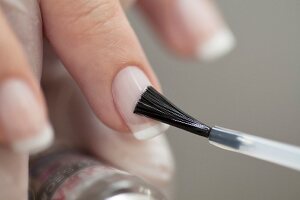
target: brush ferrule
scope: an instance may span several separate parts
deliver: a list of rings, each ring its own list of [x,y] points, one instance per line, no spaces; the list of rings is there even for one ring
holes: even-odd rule
[[[235,150],[239,149],[241,145],[241,142],[239,136],[232,131],[233,130],[226,129],[219,127],[212,127],[211,132],[210,130],[209,141],[212,143],[218,146],[226,149]]]

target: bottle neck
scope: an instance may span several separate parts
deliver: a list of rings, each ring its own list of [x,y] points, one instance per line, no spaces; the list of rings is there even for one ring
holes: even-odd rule
[[[162,193],[152,186],[145,182],[141,179],[135,176],[125,173],[117,173],[115,174],[98,181],[81,193],[79,200],[84,200],[88,199],[93,200],[122,200],[123,197],[127,197],[126,200],[136,200],[139,196],[139,199],[144,200],[144,199],[149,200],[166,200]]]

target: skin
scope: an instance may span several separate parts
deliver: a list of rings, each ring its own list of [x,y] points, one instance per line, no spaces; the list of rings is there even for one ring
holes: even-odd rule
[[[172,157],[166,140],[163,135],[151,141],[137,141],[125,134],[129,130],[116,108],[111,95],[111,86],[114,78],[121,69],[129,65],[135,65],[143,71],[155,87],[160,90],[158,81],[132,29],[127,20],[122,7],[127,7],[133,4],[133,0],[124,0],[120,2],[116,0],[22,0],[21,2],[13,0],[0,0],[0,84],[9,78],[16,78],[22,80],[29,86],[42,109],[45,114],[50,116],[52,124],[56,131],[56,141],[65,141],[69,144],[89,151],[99,158],[108,161],[113,165],[145,178],[154,184],[167,189],[172,179],[174,168]],[[5,130],[0,120],[0,199],[17,200],[27,199],[28,175],[28,153],[17,153],[10,149],[9,144],[24,136],[20,134],[9,140],[5,139]],[[161,27],[172,27],[178,18],[180,22],[180,15],[176,16],[174,0],[151,1],[142,0],[137,2],[167,44],[178,54],[192,56],[192,52],[194,41],[186,42],[186,37],[176,40],[170,33],[170,29]],[[158,20],[160,14],[156,12],[158,7],[167,11],[166,16],[162,16],[163,21]],[[123,152],[127,153],[131,159],[130,163],[124,161]],[[116,145],[114,152],[109,152],[110,145]],[[180,35],[188,32],[182,25]],[[43,57],[43,44],[44,46],[44,63],[42,63]],[[57,90],[64,87],[64,91]],[[41,90],[41,81],[44,86]],[[52,49],[46,41],[50,42]],[[42,70],[44,75],[41,80]]]

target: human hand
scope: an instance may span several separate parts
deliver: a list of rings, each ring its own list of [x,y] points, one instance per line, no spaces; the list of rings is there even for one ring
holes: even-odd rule
[[[88,121],[81,127],[86,127],[85,131],[79,133],[82,143],[72,139],[72,143],[90,150],[97,156],[110,161],[115,165],[142,176],[156,183],[165,185],[171,180],[173,168],[171,156],[164,139],[160,138],[146,142],[140,142],[129,137],[131,132],[137,139],[146,139],[165,131],[164,125],[136,116],[132,112],[134,104],[145,86],[151,84],[159,90],[159,84],[117,0],[42,0],[38,2],[34,0],[0,0],[2,10],[0,16],[0,58],[1,62],[0,75],[0,140],[2,145],[0,152],[1,163],[0,167],[1,187],[0,197],[4,199],[26,199],[28,178],[27,170],[28,153],[38,151],[48,146],[52,138],[52,129],[47,116],[47,111],[39,84],[42,67],[42,24],[44,28],[44,33],[54,48],[58,56],[81,90],[82,94],[77,91],[72,100],[76,102],[83,93],[95,115],[106,125],[100,125],[94,120]],[[140,0],[138,4],[149,18],[162,37],[170,47],[178,53],[187,56],[195,56],[208,60],[216,58],[229,51],[233,45],[233,38],[210,1],[200,0],[177,1],[173,0],[155,1]],[[82,120],[85,115],[94,116],[83,101],[76,109],[80,109],[76,115],[68,115],[65,119],[77,118]],[[133,163],[124,158],[124,152],[132,157]],[[69,126],[76,130],[77,124],[73,121]],[[113,152],[109,151],[113,144],[121,148],[115,148]],[[157,176],[161,171],[166,171],[165,176]],[[67,131],[63,134],[70,136],[71,131]],[[54,105],[64,105],[62,101]],[[66,93],[72,89],[65,88]],[[57,72],[49,72],[49,76]],[[115,132],[123,132],[123,136]],[[191,12],[190,8],[196,9]],[[54,115],[54,119],[59,115]]]

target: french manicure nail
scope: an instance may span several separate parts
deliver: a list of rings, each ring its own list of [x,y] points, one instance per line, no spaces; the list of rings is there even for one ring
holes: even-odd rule
[[[146,117],[139,116],[133,113],[135,106],[141,95],[147,87],[151,85],[150,81],[143,72],[143,71],[136,67],[130,66],[121,70],[116,76],[113,82],[112,88],[112,92],[115,104],[125,122],[127,123],[127,125],[132,132],[136,139],[143,140],[151,138],[164,132],[168,127],[168,125],[145,118]]]
[[[4,143],[10,144],[13,150],[20,152],[25,152],[34,153],[45,148],[50,145],[53,138],[53,132],[51,126],[48,121],[46,114],[42,107],[41,103],[37,100],[32,91],[30,87],[24,81],[16,79],[9,79],[3,81],[0,86],[0,116],[1,138]]]
[[[19,140],[16,141],[12,143],[12,147],[15,151],[20,152],[29,152],[30,154],[34,154],[39,152],[50,146],[54,138],[53,135],[53,130],[51,125],[50,124],[46,124],[45,127],[41,128],[41,132],[35,136]]]
[[[235,46],[235,40],[233,35],[231,31],[227,29],[223,29],[225,30],[221,30],[213,35],[208,39],[199,45],[196,49],[196,56],[201,59],[205,61],[210,61],[218,59],[232,51]]]
[[[233,34],[227,26],[214,3],[208,0],[177,0],[178,4],[178,9],[180,12],[184,23],[186,28],[191,35],[195,41],[195,56],[200,59],[206,61],[210,61],[215,60],[229,53],[235,46],[235,39]]]

